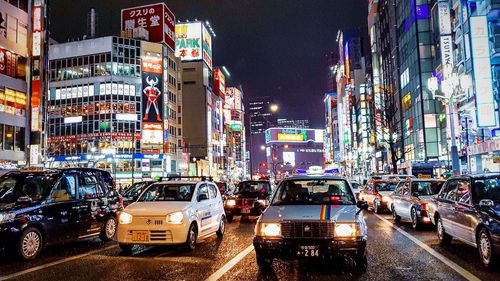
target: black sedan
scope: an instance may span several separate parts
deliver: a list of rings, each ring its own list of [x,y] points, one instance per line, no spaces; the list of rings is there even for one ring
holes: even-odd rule
[[[263,180],[257,181],[243,181],[238,184],[233,194],[227,197],[224,208],[225,210],[227,220],[231,222],[234,216],[259,216],[267,207],[269,205],[270,197],[272,193],[270,182]]]

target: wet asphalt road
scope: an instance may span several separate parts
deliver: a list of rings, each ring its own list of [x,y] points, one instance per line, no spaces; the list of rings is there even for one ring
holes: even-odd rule
[[[419,245],[393,227],[390,215],[376,216],[370,212],[364,212],[369,231],[368,246],[368,257],[369,267],[366,273],[359,273],[352,270],[351,263],[345,260],[336,260],[327,262],[309,261],[275,261],[271,272],[260,272],[255,262],[255,251],[251,251],[245,256],[241,252],[248,248],[252,243],[253,232],[256,219],[244,220],[235,219],[232,223],[228,224],[224,238],[220,240],[213,236],[199,243],[196,250],[192,252],[184,252],[174,247],[136,247],[131,255],[124,255],[114,242],[101,243],[97,240],[82,241],[46,249],[37,260],[29,262],[14,261],[6,252],[0,252],[0,280],[86,280],[204,280],[218,272],[221,280],[359,280],[466,280],[458,271],[465,272],[482,280],[500,280],[500,268],[490,271],[483,269],[478,258],[476,249],[457,241],[446,247],[440,246],[437,240],[434,229],[430,228],[414,232],[409,224],[401,223],[397,225],[403,232],[423,244]],[[430,251],[434,250],[442,258],[438,259],[421,247],[429,246]],[[454,269],[447,265],[450,261],[457,265]],[[234,264],[232,268],[227,263]]]

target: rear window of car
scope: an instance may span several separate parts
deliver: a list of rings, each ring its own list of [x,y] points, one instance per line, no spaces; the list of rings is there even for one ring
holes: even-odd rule
[[[412,182],[411,189],[412,193],[416,192],[420,195],[424,196],[429,195],[435,195],[439,193],[444,183],[443,181],[421,181],[417,182]]]
[[[271,193],[271,188],[269,183],[267,182],[241,182],[237,187],[234,193],[236,194],[257,193]]]
[[[355,204],[355,199],[348,184],[345,180],[335,179],[307,179],[303,180],[286,180],[280,183],[272,204],[273,205],[322,205],[326,204],[339,205],[350,205]]]

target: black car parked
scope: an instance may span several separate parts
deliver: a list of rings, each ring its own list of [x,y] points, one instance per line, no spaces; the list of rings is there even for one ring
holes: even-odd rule
[[[487,267],[492,267],[500,254],[500,172],[495,174],[465,175],[452,177],[448,179],[435,200],[436,209],[431,218],[437,226],[437,232],[439,240],[443,244],[450,243],[453,237],[454,238],[477,248],[482,262]]]
[[[114,189],[114,181],[108,172],[96,169],[76,168],[72,169],[34,171],[23,170],[10,172],[0,177],[0,248],[11,250],[23,259],[33,259],[37,257],[45,246],[49,245],[99,236],[102,241],[108,241],[114,238],[117,227],[116,212],[122,208],[121,198]]]
[[[258,216],[266,209],[269,204],[272,193],[270,182],[265,180],[261,180],[257,181],[243,181],[239,183],[232,195],[226,198],[224,207],[227,219],[230,223],[235,215],[248,216]]]

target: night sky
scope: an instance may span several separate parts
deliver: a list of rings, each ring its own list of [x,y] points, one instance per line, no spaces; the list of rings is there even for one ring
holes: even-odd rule
[[[324,122],[323,104],[322,100],[326,87],[326,65],[324,57],[327,52],[335,50],[337,29],[341,29],[366,27],[367,7],[367,0],[171,0],[166,2],[179,20],[209,20],[217,36],[213,43],[213,55],[214,65],[225,65],[233,75],[227,85],[241,84],[246,98],[250,97],[268,95],[274,96],[280,106],[280,118],[309,118],[313,127],[322,127]],[[65,42],[70,38],[81,38],[86,32],[86,16],[91,7],[96,8],[98,15],[97,36],[118,35],[120,27],[120,12],[122,8],[145,4],[161,2],[157,0],[52,0],[50,4],[51,10],[51,37],[60,42]]]

